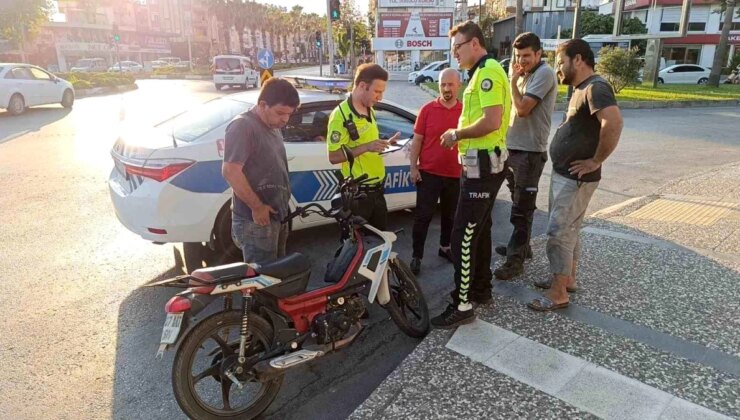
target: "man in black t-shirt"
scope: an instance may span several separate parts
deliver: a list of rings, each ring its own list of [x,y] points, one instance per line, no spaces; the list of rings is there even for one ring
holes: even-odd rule
[[[594,55],[587,42],[580,39],[574,39],[561,44],[557,50],[557,73],[561,83],[573,86],[574,90],[567,109],[565,121],[559,127],[550,145],[550,154],[553,166],[550,187],[547,253],[552,277],[534,283],[538,287],[549,289],[543,296],[529,302],[528,306],[539,311],[547,311],[567,307],[569,302],[568,293],[576,290],[576,269],[580,248],[580,230],[582,221],[591,198],[601,178],[601,165],[617,146],[623,125],[622,117],[612,88],[607,81],[594,73]]]

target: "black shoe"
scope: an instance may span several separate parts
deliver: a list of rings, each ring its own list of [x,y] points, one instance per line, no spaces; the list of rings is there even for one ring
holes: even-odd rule
[[[499,267],[494,271],[494,275],[497,279],[502,280],[509,280],[523,273],[524,269],[522,264],[518,262],[507,261]]]
[[[446,259],[447,260],[451,263],[454,263],[452,254],[451,249],[443,250],[440,248],[438,251],[438,256],[439,256]]]
[[[498,255],[503,256],[507,256],[507,247],[505,246],[497,246],[496,248],[495,246],[495,251]],[[525,259],[531,259],[533,255],[532,250],[530,246],[529,245],[526,249],[525,255]]]
[[[450,303],[447,308],[443,313],[436,317],[431,319],[431,323],[434,327],[442,329],[451,329],[461,325],[470,323],[474,321],[476,317],[474,310],[472,309],[465,311],[459,311],[456,305]]]
[[[410,265],[411,270],[414,275],[418,275],[420,273],[421,263],[421,259],[419,258],[412,258]]]
[[[489,304],[493,302],[493,299],[491,293],[486,293],[488,294],[471,294],[470,300],[473,303],[481,305],[485,305]]]

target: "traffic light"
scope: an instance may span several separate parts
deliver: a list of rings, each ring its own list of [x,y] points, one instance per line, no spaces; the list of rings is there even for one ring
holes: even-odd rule
[[[340,20],[341,15],[340,10],[340,0],[330,0],[330,20],[332,21],[336,21]]]
[[[316,31],[315,36],[315,40],[317,48],[320,48],[322,44],[322,38],[321,33],[320,31]]]
[[[118,26],[117,24],[113,24],[112,26],[113,34],[113,40],[116,42],[120,42],[120,35],[118,32]]]

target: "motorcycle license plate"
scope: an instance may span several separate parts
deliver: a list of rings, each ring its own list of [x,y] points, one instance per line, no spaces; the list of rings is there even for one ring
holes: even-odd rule
[[[160,340],[161,344],[174,344],[178,337],[180,329],[182,324],[182,320],[184,315],[183,313],[175,313],[173,314],[168,314],[163,327],[162,336]]]

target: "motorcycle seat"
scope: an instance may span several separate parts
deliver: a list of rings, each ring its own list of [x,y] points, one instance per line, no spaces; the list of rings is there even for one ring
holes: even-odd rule
[[[198,269],[192,272],[191,276],[196,278],[205,282],[212,282],[221,278],[229,276],[236,276],[247,277],[249,266],[245,263],[234,263],[225,265]]]
[[[299,253],[293,253],[274,261],[261,265],[255,271],[259,274],[277,278],[284,281],[291,277],[308,271],[311,267],[311,262],[307,257]]]

